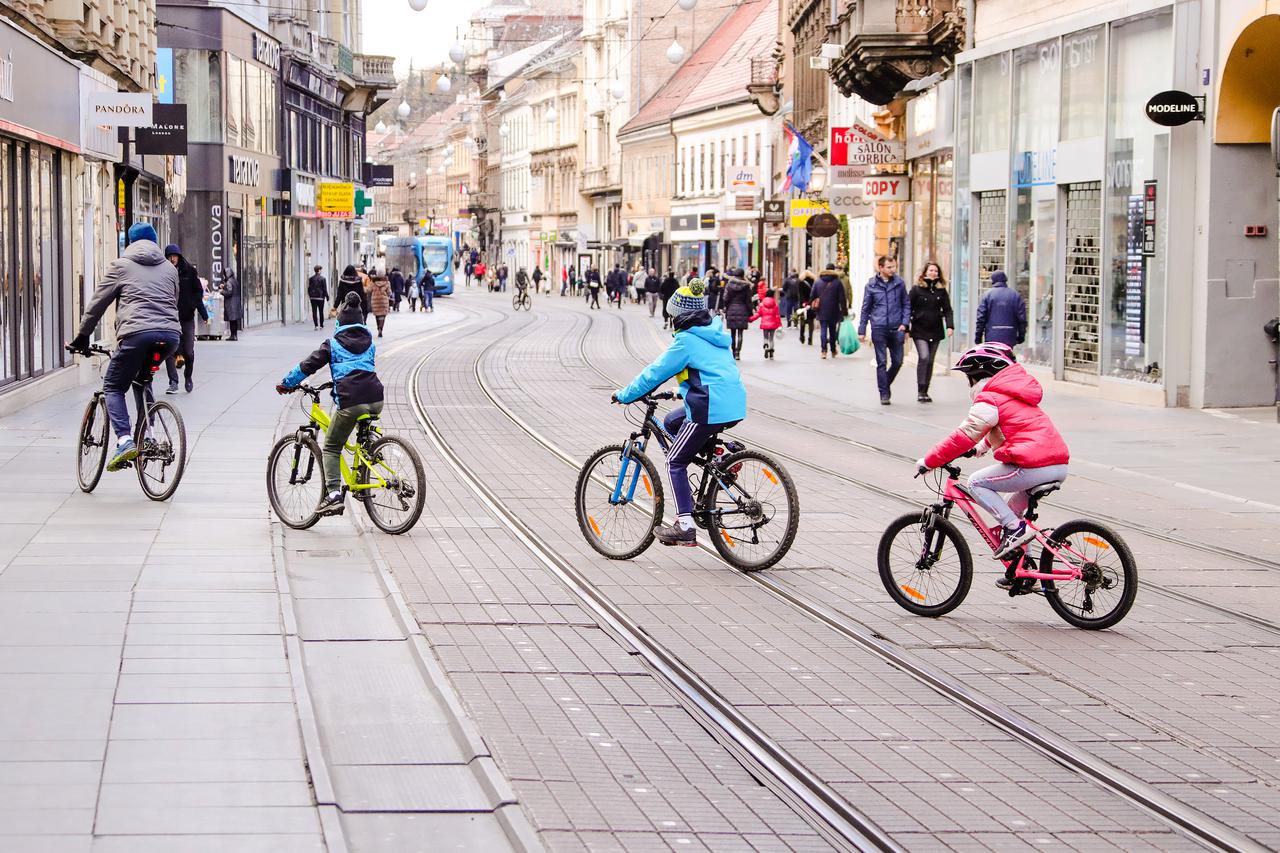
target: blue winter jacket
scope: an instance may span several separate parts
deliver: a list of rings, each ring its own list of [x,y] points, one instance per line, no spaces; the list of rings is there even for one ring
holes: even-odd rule
[[[627,386],[615,393],[620,402],[630,403],[655,390],[670,378],[677,378],[683,395],[687,418],[695,423],[712,425],[733,423],[746,417],[746,392],[731,350],[731,339],[719,318],[713,320],[707,311],[681,317],[671,345],[661,356],[646,368]]]
[[[286,388],[296,388],[307,377],[329,365],[334,385],[330,392],[338,408],[383,401],[384,390],[375,368],[375,347],[370,329],[361,323],[335,327],[334,335],[299,363],[281,382]]]
[[[983,296],[978,307],[975,329],[975,343],[991,341],[1004,343],[1012,347],[1021,344],[1025,341],[1027,325],[1027,310],[1025,302],[1017,291],[1000,282],[995,284]]]
[[[869,322],[873,329],[881,328],[896,329],[900,326],[910,327],[911,317],[909,296],[904,280],[895,274],[887,283],[877,274],[868,281],[865,288],[858,328],[859,337],[864,335]]]

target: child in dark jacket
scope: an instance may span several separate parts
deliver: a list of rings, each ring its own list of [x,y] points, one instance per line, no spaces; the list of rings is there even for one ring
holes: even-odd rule
[[[371,330],[363,324],[363,304],[358,293],[347,294],[339,309],[334,335],[293,368],[276,387],[278,393],[287,394],[297,389],[304,379],[328,365],[334,383],[331,392],[335,405],[323,448],[324,493],[317,508],[319,515],[340,515],[344,508],[344,497],[341,488],[341,453],[358,420],[365,416],[377,416],[383,408],[384,390],[375,368],[375,347]]]

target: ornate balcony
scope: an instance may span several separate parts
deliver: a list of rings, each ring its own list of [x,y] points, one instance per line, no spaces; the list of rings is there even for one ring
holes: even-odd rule
[[[770,54],[751,58],[751,76],[746,88],[752,101],[763,114],[770,116],[775,115],[780,107],[781,86],[780,81],[780,58],[779,51]]]
[[[596,195],[611,192],[621,192],[620,168],[618,164],[608,164],[610,165],[586,169],[582,172],[580,192],[585,195]]]
[[[830,76],[837,87],[845,96],[858,95],[872,104],[883,105],[895,99],[909,82],[950,68],[954,54],[963,47],[965,30],[963,7],[958,0],[859,0],[848,7],[837,24],[845,41],[843,53],[830,69]]]

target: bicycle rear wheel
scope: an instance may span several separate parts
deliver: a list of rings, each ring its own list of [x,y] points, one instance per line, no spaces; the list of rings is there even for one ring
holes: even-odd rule
[[[654,541],[654,529],[662,518],[664,502],[662,482],[653,462],[645,454],[633,453],[627,457],[625,472],[623,468],[623,444],[604,446],[590,456],[581,469],[575,489],[575,509],[580,529],[591,547],[605,557],[618,560],[634,558],[645,551]],[[622,485],[617,502],[612,498],[621,478]]]
[[[77,440],[77,472],[79,485],[82,491],[88,493],[92,492],[100,480],[108,456],[110,432],[105,400],[103,396],[95,396],[87,405],[82,418]]]
[[[893,521],[882,534],[877,553],[879,573],[885,589],[899,606],[916,615],[931,617],[941,616],[956,608],[966,597],[972,583],[972,557],[966,541],[957,527],[947,519],[935,515],[927,526],[921,512],[905,514]]]
[[[719,467],[728,474],[714,482],[708,506],[709,530],[714,547],[723,559],[741,571],[759,571],[774,565],[785,556],[794,541],[798,527],[799,515],[798,493],[790,476],[773,458],[757,450],[747,449],[725,456]]]
[[[1073,581],[1043,581],[1045,598],[1058,615],[1074,627],[1090,630],[1109,628],[1122,620],[1134,603],[1137,591],[1137,576],[1136,563],[1131,551],[1119,535],[1105,525],[1086,519],[1076,519],[1055,528],[1048,542],[1060,550],[1068,546],[1073,554],[1067,554],[1072,563],[1083,570],[1083,578]],[[1041,554],[1040,571],[1045,574],[1054,570],[1055,555],[1046,547]],[[1059,572],[1066,567],[1065,561],[1057,559]]]
[[[359,466],[357,481],[361,484],[374,484],[374,488],[353,493],[361,499],[370,518],[379,529],[393,535],[405,533],[417,522],[425,507],[425,476],[423,464],[416,450],[406,442],[394,436],[386,436],[375,442],[368,450],[368,464]]]
[[[165,501],[173,495],[184,473],[187,449],[184,422],[176,407],[165,401],[147,403],[144,416],[140,416],[135,427],[135,443],[140,453],[133,463],[141,487],[145,495],[155,501]]]
[[[267,470],[268,495],[273,510],[282,523],[291,528],[301,530],[308,529],[318,522],[319,518],[316,508],[322,496],[324,483],[321,452],[317,442],[309,436],[300,441],[294,434],[280,438],[269,454]]]

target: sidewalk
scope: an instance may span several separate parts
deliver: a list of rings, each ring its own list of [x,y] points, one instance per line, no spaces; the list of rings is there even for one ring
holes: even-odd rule
[[[271,519],[263,482],[264,462],[283,412],[272,386],[322,336],[309,328],[248,331],[239,342],[199,342],[195,394],[174,397],[186,421],[190,455],[184,480],[170,503],[152,503],[142,495],[132,471],[105,474],[95,494],[81,494],[75,483],[74,435],[90,386],[59,394],[0,422],[0,794],[0,851],[234,851],[415,850],[432,839],[486,849],[510,849],[523,821],[499,805],[514,802],[446,685],[420,654],[424,644],[364,538],[346,520],[287,537]],[[433,315],[392,315],[385,351],[401,340],[460,319],[444,308]]]

